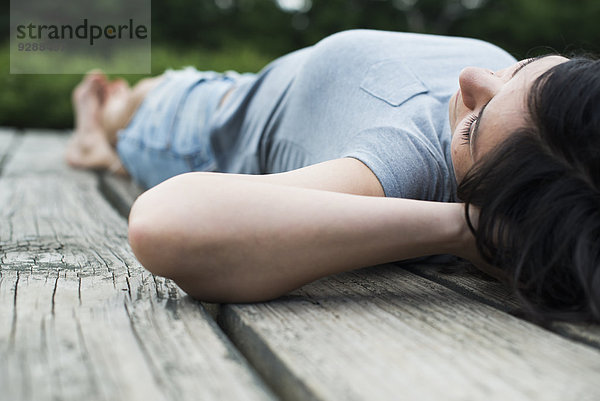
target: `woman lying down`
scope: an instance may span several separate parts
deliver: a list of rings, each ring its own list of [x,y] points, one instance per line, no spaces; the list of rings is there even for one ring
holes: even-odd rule
[[[518,61],[494,45],[472,39],[365,30],[345,31],[273,61],[257,74],[203,72],[190,68],[143,80],[131,88],[122,80],[109,80],[99,71],[91,71],[73,92],[77,126],[65,157],[72,166],[124,173],[148,189],[133,205],[129,219],[129,237],[134,254],[150,272],[170,278],[193,297],[210,302],[250,302],[272,299],[323,276],[367,266],[437,254],[451,254],[471,261],[475,266],[507,283],[526,299],[527,310],[539,317],[600,320],[600,62],[552,55]]]

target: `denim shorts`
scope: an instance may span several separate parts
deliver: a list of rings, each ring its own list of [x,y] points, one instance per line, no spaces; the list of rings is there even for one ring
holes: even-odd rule
[[[162,80],[146,96],[135,113],[127,127],[119,131],[117,138],[117,152],[125,168],[136,182],[144,188],[149,188],[169,178],[179,174],[194,171],[215,171],[216,163],[210,144],[210,133],[211,121],[224,94],[231,88],[239,74],[231,71],[223,74],[210,71],[201,72],[189,67],[182,70],[166,70]]]

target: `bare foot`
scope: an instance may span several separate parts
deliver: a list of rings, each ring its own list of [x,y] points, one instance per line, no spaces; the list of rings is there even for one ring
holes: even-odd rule
[[[101,131],[89,131],[84,135],[80,135],[76,133],[71,138],[67,147],[66,160],[71,167],[90,169],[107,170],[118,174],[127,175],[126,171],[123,167],[117,154],[113,147],[109,144],[103,132]]]
[[[105,89],[107,82],[106,76],[99,70],[91,70],[76,87],[72,93],[72,100],[75,116],[75,130],[82,133],[90,128],[95,128],[100,122],[100,112],[105,96]]]
[[[106,77],[100,70],[95,70],[88,73],[79,85],[74,89],[72,98],[75,115],[75,130],[67,146],[65,157],[67,163],[73,167],[95,169],[107,169],[114,172],[126,174],[120,162],[117,154],[110,144],[100,121],[102,106],[105,99],[107,82]]]

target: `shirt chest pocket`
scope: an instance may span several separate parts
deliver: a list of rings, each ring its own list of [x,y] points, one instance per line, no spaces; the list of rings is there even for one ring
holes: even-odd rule
[[[396,59],[391,59],[379,62],[370,66],[364,78],[361,83],[360,88],[371,95],[393,106],[398,106],[415,96],[419,94],[427,93],[428,89],[418,77],[409,69],[402,65],[406,62]]]

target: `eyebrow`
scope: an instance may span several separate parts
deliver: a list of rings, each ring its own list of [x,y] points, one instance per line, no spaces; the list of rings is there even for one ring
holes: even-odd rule
[[[489,103],[489,100],[482,108],[478,115],[473,132],[471,138],[471,154],[473,157],[473,149],[475,149],[475,143],[478,136],[480,123],[485,109]],[[520,64],[511,75],[511,79],[515,77],[516,74],[529,64],[546,57],[550,56],[552,54],[545,54],[547,55],[542,55],[530,58],[520,63]]]

